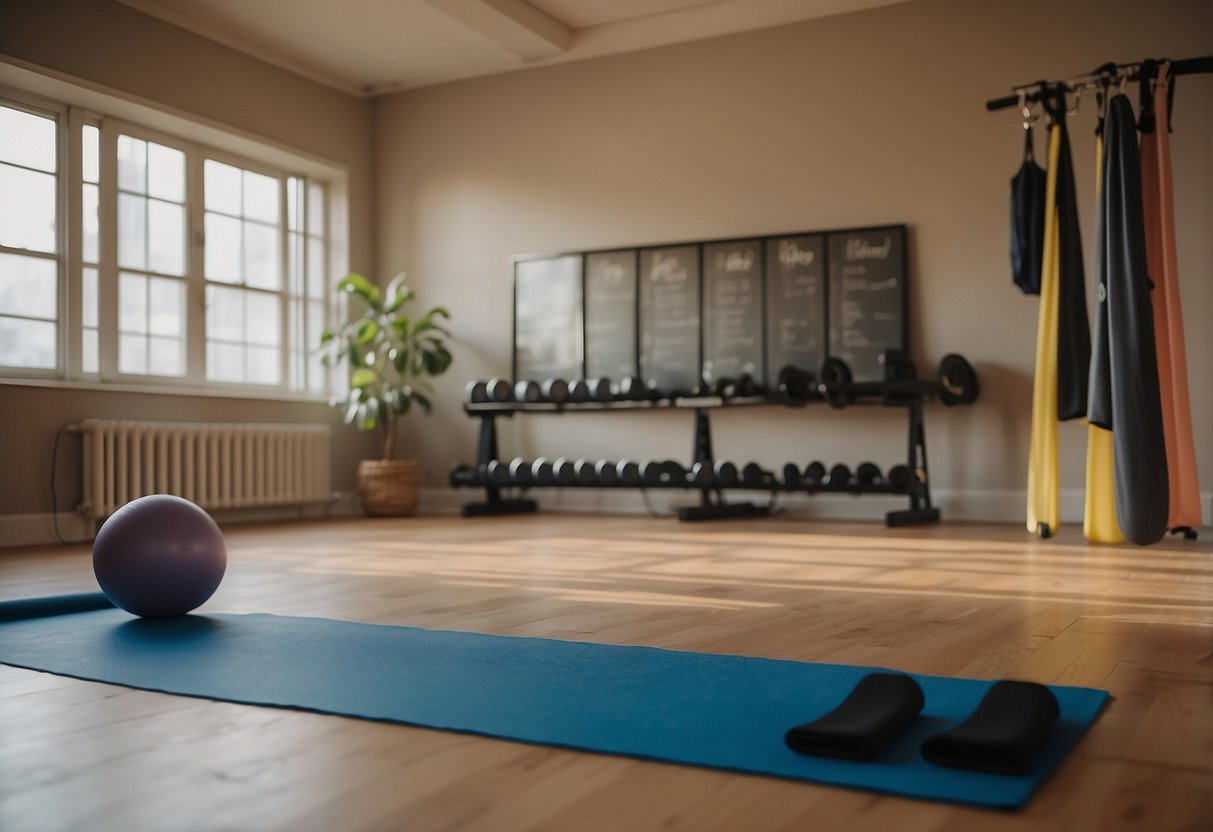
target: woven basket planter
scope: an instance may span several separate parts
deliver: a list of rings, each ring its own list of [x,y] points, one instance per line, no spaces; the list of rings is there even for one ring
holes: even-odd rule
[[[373,516],[410,516],[416,512],[419,498],[420,478],[420,466],[417,460],[368,460],[360,461],[357,471],[357,484],[360,500],[366,514]]]

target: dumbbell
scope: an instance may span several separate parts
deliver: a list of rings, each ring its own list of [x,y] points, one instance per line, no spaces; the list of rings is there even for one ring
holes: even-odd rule
[[[905,465],[895,465],[889,469],[887,477],[889,483],[898,488],[907,488],[913,482],[915,478],[910,468]]]
[[[543,486],[550,486],[556,484],[556,478],[554,470],[554,464],[552,460],[540,457],[531,464],[532,481],[534,485]]]
[[[514,390],[514,397],[516,401],[526,403],[534,403],[540,401],[541,397],[541,392],[539,384],[534,381],[528,380],[520,380],[515,383]]]
[[[857,467],[855,475],[857,482],[861,485],[877,485],[884,483],[884,477],[880,467],[871,462],[863,462]]]
[[[641,469],[641,481],[647,487],[674,486],[685,485],[687,476],[686,470],[675,461],[653,462],[645,463]]]
[[[774,477],[772,473],[764,469],[757,462],[750,462],[745,465],[741,472],[741,486],[748,488],[771,488],[774,484]]]
[[[468,383],[466,389],[466,401],[471,404],[485,403],[489,401],[488,384],[482,380],[476,380]]]
[[[694,463],[689,475],[689,480],[691,484],[702,487],[709,487],[713,485],[715,480],[713,468],[710,464],[700,461]]]
[[[852,372],[844,360],[836,356],[827,357],[819,370],[819,390],[833,407],[843,407],[854,402],[857,396],[880,396],[888,399],[898,396],[921,395],[924,391],[922,385],[916,384],[917,372],[906,352],[896,349],[887,349],[880,356],[884,377],[880,382],[854,382]]]
[[[805,469],[803,477],[803,481],[806,486],[813,488],[817,488],[821,486],[827,475],[827,471],[823,463],[819,461],[812,461]]]
[[[844,407],[853,401],[853,395],[847,388],[852,384],[853,378],[850,368],[841,358],[832,356],[824,359],[817,377],[819,382],[818,390],[825,398],[831,407],[839,408]]]
[[[612,391],[612,387],[610,379],[605,377],[594,378],[588,379],[586,383],[588,387],[590,400],[597,402],[606,403],[612,401],[613,397]]]
[[[525,487],[532,485],[534,481],[532,465],[527,460],[520,458],[515,458],[510,464],[508,469],[511,483],[516,486]]]
[[[563,486],[569,486],[575,484],[577,480],[574,461],[563,458],[558,458],[553,463],[553,474],[558,485]]]
[[[737,468],[731,461],[720,460],[715,462],[713,467],[714,479],[717,485],[721,487],[731,487],[737,485],[739,478]]]
[[[828,474],[823,483],[826,488],[833,489],[842,489],[849,485],[852,477],[851,470],[847,465],[839,463],[831,467]]]
[[[483,484],[496,487],[508,486],[510,478],[510,472],[506,465],[495,459],[477,466],[477,473],[480,480]]]
[[[551,378],[544,381],[541,387],[542,398],[546,401],[558,404],[568,401],[569,397],[569,386],[564,380],[557,378]]]
[[[940,402],[947,406],[953,406],[961,404],[969,404],[976,400],[979,394],[979,384],[977,375],[971,364],[960,354],[947,354],[940,362],[938,376],[939,394]]]
[[[594,463],[584,459],[579,459],[572,465],[577,483],[584,486],[592,486],[598,484],[598,478]]]
[[[639,485],[641,481],[640,469],[637,463],[629,460],[622,460],[616,464],[617,483],[624,486],[633,487]]]
[[[736,397],[752,397],[758,395],[759,391],[758,386],[752,377],[749,373],[742,373],[738,377],[734,385],[733,395]]]
[[[647,398],[648,391],[642,380],[635,376],[628,376],[619,381],[618,392],[618,397],[623,400],[630,401],[641,401]]]
[[[815,390],[815,380],[812,374],[794,365],[786,365],[781,368],[777,377],[778,391],[783,402],[790,406],[804,406],[813,398]]]
[[[487,390],[488,400],[493,402],[502,403],[512,401],[513,393],[512,385],[504,379],[499,378],[489,379],[486,386]]]
[[[568,397],[571,402],[580,403],[584,403],[590,401],[591,397],[590,389],[588,383],[583,379],[576,379],[569,384],[568,389]]]
[[[469,487],[475,485],[475,474],[471,466],[465,463],[457,463],[450,469],[449,476],[449,482],[452,487]]]
[[[605,460],[599,460],[593,466],[594,474],[598,484],[602,486],[613,486],[619,483],[619,475],[616,463]]]
[[[801,473],[799,467],[794,463],[789,462],[784,465],[782,480],[785,487],[789,489],[795,489],[800,487],[801,483]]]

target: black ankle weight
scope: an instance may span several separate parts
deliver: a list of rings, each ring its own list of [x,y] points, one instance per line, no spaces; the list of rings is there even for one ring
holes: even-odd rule
[[[894,735],[909,725],[923,708],[924,696],[918,684],[910,676],[888,673],[873,673],[864,677],[838,707],[813,722],[790,729],[785,738],[787,745],[797,753],[851,760],[866,760],[875,756]]]
[[[1059,717],[1059,707],[1056,698],[1047,687],[1034,683],[1003,680],[993,685],[971,715],[954,728],[926,739],[922,748],[924,758],[937,765],[998,774],[1021,774],[1029,767],[1047,740],[1053,725]]]

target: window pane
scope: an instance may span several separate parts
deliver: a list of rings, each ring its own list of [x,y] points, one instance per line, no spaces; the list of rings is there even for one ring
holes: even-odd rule
[[[185,271],[185,210],[183,206],[156,200],[148,200],[148,269],[166,274],[183,275]]]
[[[274,348],[260,347],[247,347],[247,381],[254,384],[277,385],[280,379],[280,351]]]
[[[279,220],[279,179],[248,171],[244,171],[244,191],[243,212],[245,217],[276,224]]]
[[[184,153],[178,150],[154,143],[148,143],[148,192],[150,196],[181,203],[185,198],[185,160]]]
[[[210,342],[207,346],[207,380],[226,382],[242,382],[244,378],[244,368],[243,364],[244,347],[237,345]]]
[[[98,331],[94,329],[84,329],[82,335],[82,369],[84,373],[94,374],[99,372],[99,360]]]
[[[99,198],[97,185],[83,184],[82,224],[83,240],[83,248],[82,257],[84,262],[93,263],[99,262],[99,215],[98,210]]]
[[[280,260],[280,237],[277,229],[251,222],[244,222],[244,274],[246,283],[250,286],[268,289],[281,289]]]
[[[54,175],[30,171],[0,163],[0,245],[51,253],[56,252],[56,179]]]
[[[308,241],[307,295],[311,298],[323,298],[326,291],[324,248],[322,240],[309,236]]]
[[[182,346],[180,339],[174,338],[152,337],[148,339],[148,372],[155,375],[178,376],[183,375]]]
[[[119,214],[118,221],[118,256],[119,266],[127,268],[143,269],[147,267],[146,256],[146,218],[147,200],[142,197],[123,194],[119,194],[118,201]]]
[[[55,319],[57,315],[57,265],[55,261],[0,252],[0,313],[50,319]]]
[[[0,160],[53,173],[57,168],[56,122],[52,119],[7,107],[0,106]]]
[[[324,186],[312,182],[308,187],[307,221],[308,233],[313,235],[320,236],[324,235],[325,219],[325,201]]]
[[[146,163],[147,161],[146,142],[126,135],[119,135],[117,142],[118,170],[118,187],[122,190],[143,194],[147,189]]]
[[[206,334],[208,339],[216,339],[230,341],[242,341],[244,337],[244,304],[241,290],[215,286],[206,286]]]
[[[308,354],[308,391],[315,393],[324,393],[327,389],[327,368],[323,366],[319,357]]]
[[[141,275],[122,273],[119,280],[119,328],[122,333],[147,333],[147,278]]]
[[[320,335],[324,327],[324,307],[322,303],[314,302],[309,302],[307,313],[307,327],[306,342],[301,345],[306,351],[310,351],[320,346]]]
[[[51,322],[0,317],[0,365],[15,367],[43,369],[54,369],[56,365],[56,351],[57,325]]]
[[[241,175],[239,169],[213,160],[205,160],[204,167],[205,208],[210,211],[219,211],[238,216],[241,212]]]
[[[82,135],[82,149],[83,177],[85,181],[96,183],[99,182],[99,131],[97,127],[85,124]]]
[[[241,223],[237,220],[209,213],[205,217],[205,276],[211,280],[234,283],[241,283]]]
[[[275,346],[280,344],[281,323],[280,318],[280,301],[277,296],[248,291],[244,293],[246,302],[247,343]]]
[[[119,372],[133,374],[147,374],[147,338],[142,335],[124,335],[119,336]]]
[[[301,235],[292,232],[287,234],[287,291],[294,296],[302,294],[303,279],[302,268],[303,259],[301,248],[303,244]]]
[[[82,322],[85,327],[98,327],[98,272],[96,268],[86,268],[82,272]]]
[[[149,312],[148,331],[154,335],[171,336],[179,336],[183,333],[184,303],[184,282],[176,280],[154,277],[149,279],[148,290],[148,304]]]
[[[287,180],[287,204],[288,226],[289,230],[298,232],[303,230],[303,218],[302,214],[303,204],[303,179],[292,177]]]

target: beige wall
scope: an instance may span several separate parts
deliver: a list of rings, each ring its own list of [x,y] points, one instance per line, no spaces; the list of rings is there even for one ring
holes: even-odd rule
[[[1071,75],[1112,60],[1205,54],[1213,27],[1213,7],[1205,0],[1142,4],[1123,0],[1079,2],[920,0],[908,4],[695,43],[401,93],[376,101],[378,263],[381,274],[407,268],[424,301],[449,305],[459,339],[454,371],[442,382],[437,414],[408,446],[425,460],[430,482],[439,483],[449,463],[474,456],[474,425],[459,412],[464,381],[509,373],[510,255],[905,221],[911,226],[911,341],[920,368],[932,368],[945,352],[962,352],[978,366],[985,394],[976,408],[928,408],[929,449],[937,488],[969,495],[970,514],[1022,516],[1037,302],[1013,289],[1008,266],[1008,181],[1019,163],[1021,135],[1015,110],[988,114],[982,104],[1018,82]],[[1213,487],[1213,443],[1208,435],[1213,395],[1204,383],[1213,353],[1213,334],[1205,324],[1213,310],[1213,77],[1180,79],[1173,136],[1179,245],[1201,475]],[[714,416],[718,456],[776,464],[790,459],[890,463],[904,456],[904,423],[897,412],[874,409],[797,411],[771,408]],[[690,414],[610,416],[532,417],[503,421],[504,454],[689,459]],[[1080,194],[1092,194],[1093,100],[1071,122]],[[1082,487],[1085,431],[1078,423],[1062,426],[1063,487]],[[1092,198],[1081,203],[1088,252]]]
[[[0,53],[217,122],[348,165],[351,197],[350,262],[353,269],[373,270],[372,114],[369,104],[183,31],[110,0],[4,0],[0,5]],[[357,435],[324,405],[176,396],[145,395],[0,385],[0,515],[50,512],[50,464],[53,439],[59,426],[87,417],[140,418],[183,420],[315,421],[333,424],[335,487],[352,489],[354,464],[364,455],[374,455],[374,439]],[[66,442],[60,466],[60,510],[71,508],[79,498],[77,442]]]

